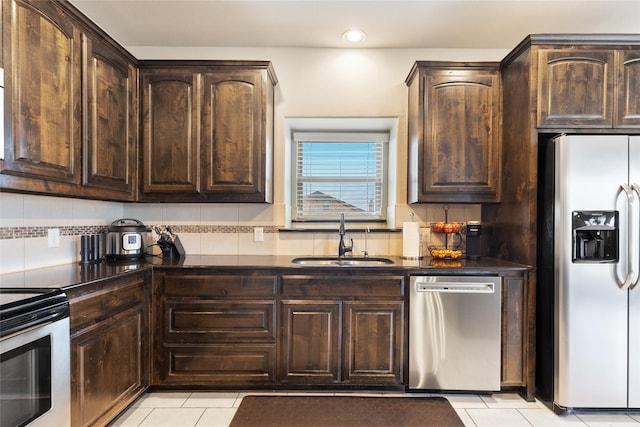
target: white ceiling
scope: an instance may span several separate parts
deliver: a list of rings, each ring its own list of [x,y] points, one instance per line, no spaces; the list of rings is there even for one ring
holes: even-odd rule
[[[529,33],[640,33],[640,0],[347,0],[343,1],[321,0],[70,0],[73,4],[125,47],[143,46],[242,47],[317,47],[326,48],[349,47],[341,39],[342,31],[356,26],[366,32],[367,40],[357,47],[371,48],[513,48]]]

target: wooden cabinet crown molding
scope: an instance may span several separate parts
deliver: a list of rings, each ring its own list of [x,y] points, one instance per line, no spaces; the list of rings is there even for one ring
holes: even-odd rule
[[[258,70],[265,69],[271,82],[275,87],[278,83],[278,79],[271,61],[263,60],[177,60],[139,60],[138,65],[139,69],[167,69],[174,70],[183,69],[195,71],[205,72],[212,69],[221,70],[226,70],[230,71],[239,69],[248,70]]]
[[[568,34],[529,34],[500,61],[500,66],[504,68],[534,46],[546,47],[551,48],[556,47],[587,46],[598,47],[596,46],[618,49],[635,49],[640,48],[640,34]]]

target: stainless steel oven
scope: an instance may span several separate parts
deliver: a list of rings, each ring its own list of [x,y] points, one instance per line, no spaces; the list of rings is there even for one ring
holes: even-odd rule
[[[30,289],[0,288],[0,427],[33,426],[52,426],[61,427],[70,425],[70,356],[69,307],[67,298],[63,291],[49,288],[43,289]]]

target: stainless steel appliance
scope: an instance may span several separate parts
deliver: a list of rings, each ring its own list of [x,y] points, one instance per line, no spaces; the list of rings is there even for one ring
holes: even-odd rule
[[[640,136],[610,135],[563,135],[544,143],[541,151],[540,204],[538,235],[537,334],[537,366],[536,381],[538,397],[560,412],[573,408],[640,408],[640,318],[640,160]]]
[[[139,220],[127,218],[123,218],[112,222],[108,228],[106,234],[105,250],[107,258],[116,259],[132,259],[141,258],[146,255],[147,245],[146,243],[148,234],[150,230]]]
[[[444,390],[495,391],[500,390],[501,362],[501,278],[492,276],[450,276],[416,275],[411,277],[409,325],[409,389]]]
[[[0,426],[70,426],[70,356],[69,307],[66,295],[62,291],[49,288],[0,288]]]
[[[5,148],[4,139],[4,128],[5,130],[4,123],[4,69],[0,68],[0,130],[1,134],[0,137],[2,141],[0,152],[0,160],[4,160],[4,146]]]

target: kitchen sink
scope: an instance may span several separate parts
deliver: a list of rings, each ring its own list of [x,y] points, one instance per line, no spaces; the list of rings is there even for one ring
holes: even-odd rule
[[[295,264],[314,266],[372,266],[389,265],[394,263],[391,259],[378,257],[348,257],[344,258],[340,257],[300,257],[298,258],[294,258],[291,262]]]

